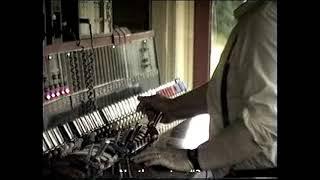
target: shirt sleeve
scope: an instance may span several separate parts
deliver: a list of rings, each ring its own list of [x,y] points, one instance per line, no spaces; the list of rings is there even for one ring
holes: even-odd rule
[[[212,169],[224,167],[235,164],[253,156],[262,151],[268,156],[277,142],[277,30],[276,7],[275,3],[269,3],[260,11],[254,14],[244,29],[248,34],[241,50],[240,61],[240,69],[239,74],[243,87],[239,89],[242,93],[242,97],[244,106],[236,121],[216,135],[213,139],[201,145],[198,150],[200,154],[198,158],[201,169]]]

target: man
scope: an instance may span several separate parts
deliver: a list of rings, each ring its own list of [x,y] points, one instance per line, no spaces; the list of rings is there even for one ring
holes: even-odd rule
[[[160,111],[165,114],[164,123],[173,121],[177,119],[190,117],[202,113],[210,113],[210,139],[195,150],[186,150],[171,148],[158,150],[152,147],[133,158],[136,163],[143,163],[147,166],[161,165],[174,170],[187,172],[193,169],[200,169],[207,172],[212,172],[212,177],[222,177],[228,173],[230,169],[257,169],[273,167],[277,166],[276,150],[277,144],[277,23],[277,9],[276,1],[259,1],[248,1],[242,4],[234,13],[238,23],[231,33],[226,46],[221,56],[219,64],[210,81],[202,86],[193,90],[186,94],[175,99],[168,99],[159,95],[139,98],[140,102],[138,110],[145,112],[150,117],[154,111]]]

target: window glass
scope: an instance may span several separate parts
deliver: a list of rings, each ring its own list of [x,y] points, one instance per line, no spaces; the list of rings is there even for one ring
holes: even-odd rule
[[[211,9],[212,14],[211,33],[211,45],[210,66],[210,76],[212,75],[220,59],[220,56],[222,52],[227,41],[229,35],[232,29],[235,25],[237,22],[233,14],[234,10],[241,4],[245,1],[220,0],[218,1],[213,1]]]

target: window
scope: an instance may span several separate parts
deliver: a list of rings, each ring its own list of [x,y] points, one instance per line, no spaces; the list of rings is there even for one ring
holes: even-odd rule
[[[211,36],[211,45],[210,66],[210,78],[219,62],[221,54],[227,41],[227,40],[232,29],[235,25],[236,23],[236,19],[234,18],[233,11],[241,4],[246,1],[239,1],[226,0],[222,1],[213,1],[211,10],[212,10]]]

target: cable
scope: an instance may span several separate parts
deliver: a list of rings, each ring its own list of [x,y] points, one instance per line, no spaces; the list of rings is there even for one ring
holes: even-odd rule
[[[93,87],[94,79],[93,64],[95,56],[93,44],[93,38],[91,24],[89,23],[90,38],[91,46],[91,51],[92,51],[87,57],[85,60],[86,64],[85,65],[85,80],[86,88],[88,88],[87,95],[88,99],[87,103],[87,107],[89,112],[94,111],[96,108],[96,100],[94,91]]]
[[[90,36],[91,44],[91,50],[92,52],[88,54],[85,50],[83,45],[82,47],[81,43],[81,39],[77,40],[74,33],[73,32],[74,37],[76,40],[76,45],[81,48],[81,52],[80,50],[82,61],[83,59],[84,74],[85,88],[88,89],[87,94],[87,101],[85,101],[84,97],[81,96],[81,109],[83,114],[91,112],[95,110],[96,110],[96,100],[94,91],[93,87],[94,79],[93,75],[94,77],[93,66],[94,58],[93,38],[91,25],[89,21],[89,19],[84,19],[80,18],[79,23],[85,23],[89,25]],[[78,76],[73,75],[73,80],[76,80],[73,82],[75,82],[80,79],[78,72],[74,70],[73,74],[77,74]],[[73,84],[79,86],[80,84],[75,83]],[[79,87],[78,90],[80,89]]]

